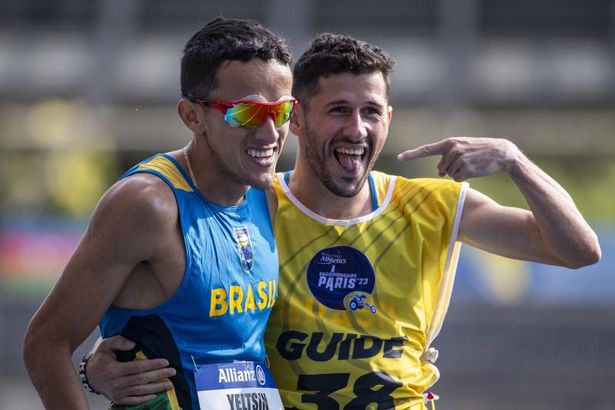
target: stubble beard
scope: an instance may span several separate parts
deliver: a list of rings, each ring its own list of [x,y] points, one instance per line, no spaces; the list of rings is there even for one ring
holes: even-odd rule
[[[368,164],[368,172],[361,176],[354,188],[347,188],[343,182],[341,183],[336,182],[335,177],[326,166],[328,162],[326,156],[325,149],[320,150],[318,146],[311,142],[315,133],[311,128],[306,126],[305,138],[307,142],[305,150],[307,161],[312,171],[323,185],[332,193],[337,196],[348,198],[354,197],[360,192],[364,185],[369,172],[374,164],[371,159]],[[335,157],[332,160],[337,161]]]

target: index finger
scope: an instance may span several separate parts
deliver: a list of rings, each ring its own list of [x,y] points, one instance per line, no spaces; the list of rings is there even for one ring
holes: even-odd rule
[[[398,160],[401,161],[411,160],[436,155],[443,155],[446,151],[446,139],[435,143],[426,144],[413,149],[402,152],[397,157]]]

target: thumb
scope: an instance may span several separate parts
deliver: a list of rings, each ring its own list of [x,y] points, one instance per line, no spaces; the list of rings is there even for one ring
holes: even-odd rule
[[[132,341],[120,335],[117,335],[107,339],[103,339],[100,345],[100,350],[114,351],[118,350],[123,351],[128,351],[132,349],[137,345]]]

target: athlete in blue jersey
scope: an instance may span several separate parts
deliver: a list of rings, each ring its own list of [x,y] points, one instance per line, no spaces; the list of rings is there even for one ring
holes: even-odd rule
[[[87,230],[56,285],[29,324],[24,345],[24,358],[30,377],[47,409],[83,409],[89,406],[70,355],[100,322],[102,336],[124,335],[134,341],[134,349],[124,352],[122,360],[161,358],[175,368],[164,375],[172,378],[158,385],[172,390],[163,397],[157,396],[152,408],[199,409],[194,367],[238,361],[265,362],[263,331],[277,292],[278,262],[265,190],[270,185],[296,102],[291,96],[291,57],[283,40],[254,21],[218,19],[209,22],[187,42],[181,64],[181,98],[177,105],[178,115],[194,136],[185,148],[152,157],[134,167],[107,191],[96,207]],[[238,384],[252,371],[225,367],[224,380]],[[256,366],[256,375],[262,379],[262,368]]]

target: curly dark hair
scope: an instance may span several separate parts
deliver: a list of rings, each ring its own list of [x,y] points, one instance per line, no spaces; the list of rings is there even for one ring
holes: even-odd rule
[[[219,67],[224,61],[235,60],[246,62],[256,58],[266,61],[271,60],[276,60],[286,65],[291,66],[292,58],[285,40],[254,20],[232,19],[219,17],[210,21],[200,30],[191,37],[184,47],[181,63],[181,92],[183,96],[195,97],[206,99],[211,91],[217,87],[216,74]]]
[[[389,75],[392,71],[395,63],[393,59],[379,47],[355,39],[349,36],[329,33],[324,33],[317,36],[312,42],[308,50],[304,52],[298,60],[293,70],[294,81],[293,86],[293,94],[302,104],[306,104],[311,96],[318,92],[318,82],[321,77],[347,72],[355,74],[365,74],[379,71],[383,74],[387,87],[387,98],[390,89]]]

